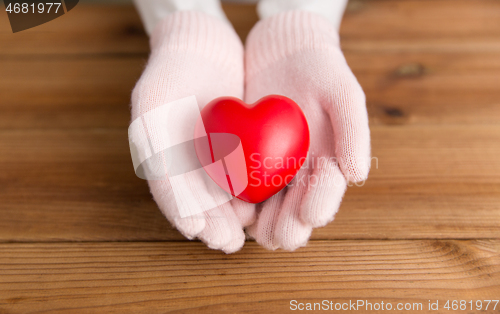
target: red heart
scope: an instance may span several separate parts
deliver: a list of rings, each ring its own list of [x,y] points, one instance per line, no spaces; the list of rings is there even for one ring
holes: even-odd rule
[[[306,119],[300,107],[293,101],[287,97],[276,95],[269,95],[250,105],[234,97],[221,97],[213,100],[202,109],[201,114],[203,125],[199,120],[196,126],[196,135],[204,134],[203,124],[209,141],[195,141],[195,147],[198,158],[208,174],[219,186],[238,198],[251,203],[260,203],[278,192],[290,182],[305,161],[309,147],[309,131]],[[240,140],[246,165],[240,164],[236,169],[225,157],[238,146]],[[223,175],[206,166],[220,160],[225,160]],[[241,186],[245,189],[235,196],[234,186]],[[226,136],[215,136],[218,134],[226,134]],[[231,181],[228,189],[227,179]]]

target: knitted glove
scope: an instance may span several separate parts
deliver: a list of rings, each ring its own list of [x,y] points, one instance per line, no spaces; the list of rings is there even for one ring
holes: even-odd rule
[[[262,204],[256,222],[247,228],[247,233],[268,249],[282,248],[288,250],[293,250],[306,244],[313,228],[324,226],[332,220],[340,205],[348,181],[359,182],[366,179],[369,171],[370,151],[370,139],[365,99],[363,91],[347,64],[339,45],[338,31],[325,17],[309,12],[296,10],[277,14],[261,21],[253,28],[247,40],[246,46],[245,101],[249,104],[268,94],[280,94],[293,99],[302,109],[309,124],[311,144],[308,159],[289,186]]]
[[[192,11],[180,11],[168,15],[156,25],[151,36],[151,54],[146,67],[132,94],[132,122],[152,110],[170,102],[194,95],[201,107],[216,97],[225,96],[243,97],[243,48],[240,40],[232,28],[224,21],[204,13]],[[236,251],[243,246],[245,238],[243,227],[254,220],[254,207],[242,201],[235,199],[230,203],[226,203],[196,216],[181,217],[180,211],[197,212],[206,204],[217,203],[216,194],[209,189],[201,177],[195,174],[189,174],[182,180],[175,182],[167,176],[160,180],[152,180],[148,181],[152,195],[162,212],[175,227],[188,238],[198,237],[211,248],[220,249],[228,253]],[[150,138],[160,138],[159,134],[150,134],[155,131],[148,130]],[[176,202],[175,195],[179,196],[180,203]]]

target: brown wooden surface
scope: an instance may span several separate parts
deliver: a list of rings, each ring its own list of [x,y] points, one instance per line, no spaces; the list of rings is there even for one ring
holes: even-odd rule
[[[5,13],[0,18],[0,313],[53,312],[132,312],[153,313],[288,312],[291,298],[304,302],[367,300],[375,302],[422,302],[425,308],[429,301],[500,299],[500,1],[422,0],[350,1],[341,29],[341,43],[347,59],[366,93],[372,133],[373,155],[377,160],[364,187],[349,187],[335,222],[314,231],[308,247],[292,252],[268,252],[249,241],[241,252],[229,256],[206,248],[199,242],[185,240],[163,217],[152,200],[145,182],[135,177],[130,160],[127,137],[130,93],[147,60],[148,41],[132,5],[79,5],[68,14],[52,22],[12,35]],[[224,5],[240,36],[244,39],[257,19],[253,6]]]
[[[395,304],[402,302],[421,303],[426,310],[429,299],[442,301],[467,298],[498,299],[500,274],[499,240],[459,241],[455,240],[359,241],[314,241],[307,247],[292,253],[280,251],[269,253],[250,242],[240,253],[228,256],[208,249],[201,243],[118,243],[0,244],[0,288],[3,292],[0,309],[13,309],[20,313],[32,311],[63,313],[94,313],[98,311],[117,313],[139,312],[144,313],[238,313],[242,312],[273,313],[289,312],[289,300],[306,300],[310,302],[320,302],[325,299],[337,302],[360,299],[375,303],[381,300]]]

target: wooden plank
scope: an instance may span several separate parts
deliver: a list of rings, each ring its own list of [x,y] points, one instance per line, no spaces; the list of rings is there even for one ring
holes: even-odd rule
[[[355,75],[366,93],[368,110],[371,124],[436,124],[457,123],[461,124],[480,123],[498,123],[500,115],[500,90],[497,82],[500,82],[500,53],[429,53],[401,52],[397,53],[347,52],[345,56]]]
[[[497,83],[500,79],[500,53],[473,54],[469,53],[361,53],[346,53],[348,62],[366,92],[371,125],[383,124],[500,123],[500,90]],[[30,129],[51,128],[128,128],[130,94],[147,61],[147,57],[121,57],[77,58],[70,57],[62,58],[47,57],[36,59],[0,59],[0,112],[0,129],[20,128]]]
[[[499,79],[499,53],[455,53],[389,52],[380,53],[347,50],[346,57],[366,92],[372,124],[443,123],[497,123],[500,116],[500,96],[496,83]],[[15,56],[10,56],[1,60],[0,95],[0,128],[70,128],[93,127],[126,127],[129,121],[128,110],[123,110],[129,102],[130,92],[142,70],[147,58],[145,54],[140,56],[91,58],[51,57],[40,59]],[[109,27],[124,24],[121,19],[126,6],[119,6],[120,10],[112,10],[107,6],[98,7],[81,5],[83,15],[87,17],[102,14],[116,14],[105,23],[111,23],[102,31],[116,34]],[[388,9],[395,5],[397,10],[407,10],[406,5],[419,13],[424,7],[417,2],[405,1],[403,5],[384,1],[374,1],[356,13],[349,9],[350,14],[367,14],[373,10],[377,13],[383,8]],[[241,18],[248,11],[255,12],[246,6],[228,5],[229,16],[238,16],[243,25],[251,24],[252,14],[245,19]],[[471,15],[489,25],[483,2],[478,2],[477,8],[471,11]],[[67,30],[69,26],[46,31],[50,35]],[[79,32],[93,29],[77,21]],[[47,39],[47,46],[54,47],[56,39]],[[478,32],[489,32],[480,25],[475,28]],[[459,2],[458,7],[463,9],[467,2]],[[1,47],[16,47],[16,42]],[[38,27],[26,32],[38,32]],[[27,38],[30,45],[37,42]],[[87,42],[84,47],[93,47]],[[85,43],[79,40],[70,42]]]
[[[326,227],[315,230],[313,239],[326,239],[498,238],[500,221],[500,125],[450,126],[429,126],[380,126],[372,128],[373,154],[378,160],[378,170],[374,161],[369,179],[364,186],[349,188],[336,220]],[[126,130],[70,130],[63,132],[56,130],[13,130],[0,132],[0,175],[0,206],[2,213],[0,224],[0,241],[69,241],[178,240],[183,239],[162,216],[152,200],[145,182],[135,177],[131,164]]]
[[[500,18],[500,4],[494,0],[444,0],[433,2],[430,9],[430,1],[411,0],[405,1],[379,0],[352,0],[349,5],[343,20],[341,29],[342,45],[345,50],[396,51],[408,50],[415,51],[500,51],[500,27],[497,22]],[[53,21],[23,32],[12,34],[6,14],[0,16],[0,55],[66,54],[137,53],[144,54],[148,52],[148,41],[137,13],[132,5],[96,5],[80,4],[64,16]],[[253,5],[240,6],[233,4],[225,4],[224,8],[240,36],[244,39],[257,19]]]
[[[126,130],[56,131],[17,131],[1,133],[2,151],[7,153],[0,154],[1,169],[10,170],[0,174],[0,200],[0,208],[8,214],[0,221],[0,225],[8,229],[7,234],[14,232],[19,241],[34,241],[46,239],[50,241],[66,240],[74,236],[74,240],[134,240],[171,239],[184,239],[176,230],[172,229],[153,201],[146,183],[135,176],[131,162]],[[7,236],[2,239],[9,241]]]
[[[230,20],[235,30],[238,34],[244,43],[251,29],[259,19],[257,13],[255,4],[235,3],[231,3],[227,2],[222,4],[222,6],[228,19]]]
[[[72,10],[60,18],[28,30],[13,34],[6,14],[0,15],[0,55],[10,55],[18,57],[24,55],[45,55],[49,54],[58,55],[70,54],[74,55],[97,54],[145,54],[149,51],[148,40],[139,17],[133,5],[91,5],[79,4]]]
[[[65,58],[50,57],[11,59],[0,60],[0,109],[2,113],[0,117],[0,128],[31,128],[35,129],[46,128],[127,128],[130,121],[130,111],[129,106],[132,89],[139,78],[147,61],[147,57],[103,57],[75,58],[70,56]]]
[[[363,300],[373,303],[390,303],[395,308],[398,303],[423,303],[419,309],[407,312],[428,312],[429,300],[439,300],[440,313],[445,313],[444,307],[446,300],[474,300],[497,299],[500,292],[500,241],[415,240],[411,241],[315,241],[293,253],[281,251],[265,251],[254,243],[248,243],[241,252],[231,255],[207,249],[201,243],[118,243],[0,244],[0,311],[7,313],[27,313],[32,311],[57,313],[134,312],[163,313],[167,312],[212,313],[279,313],[290,312],[290,300],[306,303],[321,302],[325,300],[341,303]],[[360,307],[357,311],[366,312],[364,307]]]
[[[6,14],[0,15],[0,55],[18,56],[23,55],[61,55],[68,54],[75,55],[98,54],[139,54],[144,55],[149,53],[148,37],[145,33],[139,15],[132,4],[81,4],[67,14],[55,20],[28,30],[13,34]],[[224,8],[235,29],[240,36],[244,40],[251,28],[258,19],[254,4],[223,4]]]
[[[500,18],[500,3],[495,0],[472,1],[468,0],[445,0],[435,1],[407,0],[403,1],[381,0],[351,0],[344,16],[340,32],[343,50],[372,51],[382,51],[449,52],[464,51],[475,52],[500,51],[500,26],[498,22]]]

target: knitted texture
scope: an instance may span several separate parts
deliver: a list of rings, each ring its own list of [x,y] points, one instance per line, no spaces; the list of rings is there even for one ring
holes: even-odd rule
[[[339,207],[348,181],[360,182],[366,179],[369,171],[370,153],[370,138],[365,100],[363,91],[347,64],[339,46],[339,37],[336,29],[328,20],[317,14],[304,11],[288,11],[260,21],[249,34],[246,45],[245,102],[251,103],[266,95],[273,94],[283,95],[295,100],[303,110],[309,124],[311,143],[308,159],[289,186],[262,204],[257,221],[247,229],[248,234],[269,249],[283,248],[290,251],[306,244],[313,228],[323,226],[332,220]]]
[[[144,72],[133,90],[131,114],[133,121],[145,113],[164,104],[186,97],[195,95],[199,105],[203,106],[216,97],[225,96],[243,97],[243,48],[240,40],[232,28],[225,22],[201,12],[181,11],[169,15],[156,25],[151,36],[151,54]],[[241,248],[245,239],[243,226],[253,222],[255,214],[252,206],[237,199],[198,215],[181,219],[171,185],[172,181],[165,176],[165,180],[148,181],[154,199],[165,216],[176,228],[188,238],[198,237],[210,247],[228,252],[233,252]],[[176,181],[176,189],[179,193],[183,208],[204,208],[201,206],[218,197],[217,193],[209,191],[201,176],[187,174],[184,180]],[[154,138],[154,134],[149,134],[150,138]]]

